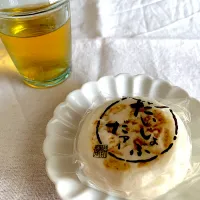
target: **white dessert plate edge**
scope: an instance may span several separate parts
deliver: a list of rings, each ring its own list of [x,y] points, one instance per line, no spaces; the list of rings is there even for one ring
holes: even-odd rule
[[[105,76],[99,79],[98,81],[85,83],[80,89],[73,91],[67,95],[66,100],[57,106],[54,112],[54,116],[49,122],[46,129],[46,136],[43,147],[43,151],[46,158],[46,170],[51,181],[55,183],[58,194],[64,200],[80,200],[84,199],[91,200],[116,200],[117,198],[102,193],[83,185],[78,179],[74,173],[76,166],[72,164],[73,146],[73,141],[79,124],[82,117],[87,110],[96,103],[103,103],[107,99],[112,99],[127,96],[145,96],[150,98],[173,99],[188,99],[189,101],[188,109],[191,114],[191,121],[190,126],[192,134],[192,143],[197,146],[200,141],[200,136],[197,134],[200,122],[200,102],[194,98],[190,97],[186,91],[179,87],[171,85],[169,82],[159,79],[154,79],[146,75],[139,75],[133,76],[129,74],[120,74],[116,76]],[[178,195],[172,192],[164,198],[167,199],[172,197],[181,200],[198,199],[198,187],[196,188],[193,184],[192,189],[188,190],[187,195]],[[199,162],[199,157],[200,147],[197,147],[193,153],[193,157]],[[199,166],[197,166],[197,170],[199,170]]]

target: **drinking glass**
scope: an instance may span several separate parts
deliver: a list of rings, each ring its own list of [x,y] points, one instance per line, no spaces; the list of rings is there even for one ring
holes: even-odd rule
[[[33,3],[17,0],[13,1],[9,0],[6,1],[0,5],[0,37],[18,71],[27,85],[38,88],[42,88],[54,86],[62,82],[70,75],[71,69],[71,35],[70,12],[69,0],[63,0],[52,3],[52,0],[42,2],[38,1]]]

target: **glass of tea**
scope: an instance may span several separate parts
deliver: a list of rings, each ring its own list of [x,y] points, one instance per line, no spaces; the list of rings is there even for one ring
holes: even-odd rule
[[[70,75],[71,69],[71,36],[70,13],[70,6],[68,0],[57,1],[54,3],[30,4],[20,6],[12,7],[13,1],[8,1],[6,0],[8,6],[8,2],[10,2],[10,8],[0,8],[0,37],[18,71],[27,85],[37,88],[45,88],[54,86],[62,82]],[[20,1],[17,0],[13,3]]]

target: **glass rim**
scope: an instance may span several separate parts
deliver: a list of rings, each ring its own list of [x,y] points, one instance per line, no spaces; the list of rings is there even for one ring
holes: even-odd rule
[[[36,9],[37,10],[21,11],[17,12],[11,11],[5,11],[5,9],[1,10],[0,11],[0,18],[16,18],[27,17],[35,15],[37,15],[48,12],[49,11],[56,9],[65,4],[69,2],[69,0],[61,0],[59,1],[58,1],[45,7]],[[22,7],[17,7],[20,8],[24,8]]]

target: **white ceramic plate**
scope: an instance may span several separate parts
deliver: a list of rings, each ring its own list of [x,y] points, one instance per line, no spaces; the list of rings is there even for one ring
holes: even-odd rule
[[[172,99],[188,98],[190,101],[188,108],[191,114],[191,122],[190,126],[192,133],[192,141],[193,147],[192,158],[195,174],[194,176],[174,190],[170,191],[167,195],[161,197],[162,200],[194,200],[199,199],[200,193],[198,187],[200,183],[198,172],[200,171],[200,134],[198,130],[200,122],[200,102],[193,98],[189,97],[186,91],[178,87],[172,85],[165,81],[157,79],[156,80],[144,75],[132,76],[128,74],[121,74],[115,77],[111,76],[106,76],[95,82],[89,82],[83,85],[81,89],[73,91],[69,94],[64,102],[58,105],[54,112],[54,116],[47,125],[46,133],[47,133],[43,148],[45,156],[47,160],[46,167],[49,178],[54,182],[58,193],[63,200],[117,200],[118,198],[107,195],[83,185],[78,179],[74,173],[76,168],[76,166],[72,164],[73,144],[74,138],[80,121],[86,110],[96,103],[103,103],[107,98],[112,99],[127,96],[145,96],[153,98]],[[190,189],[187,188],[189,184]]]

